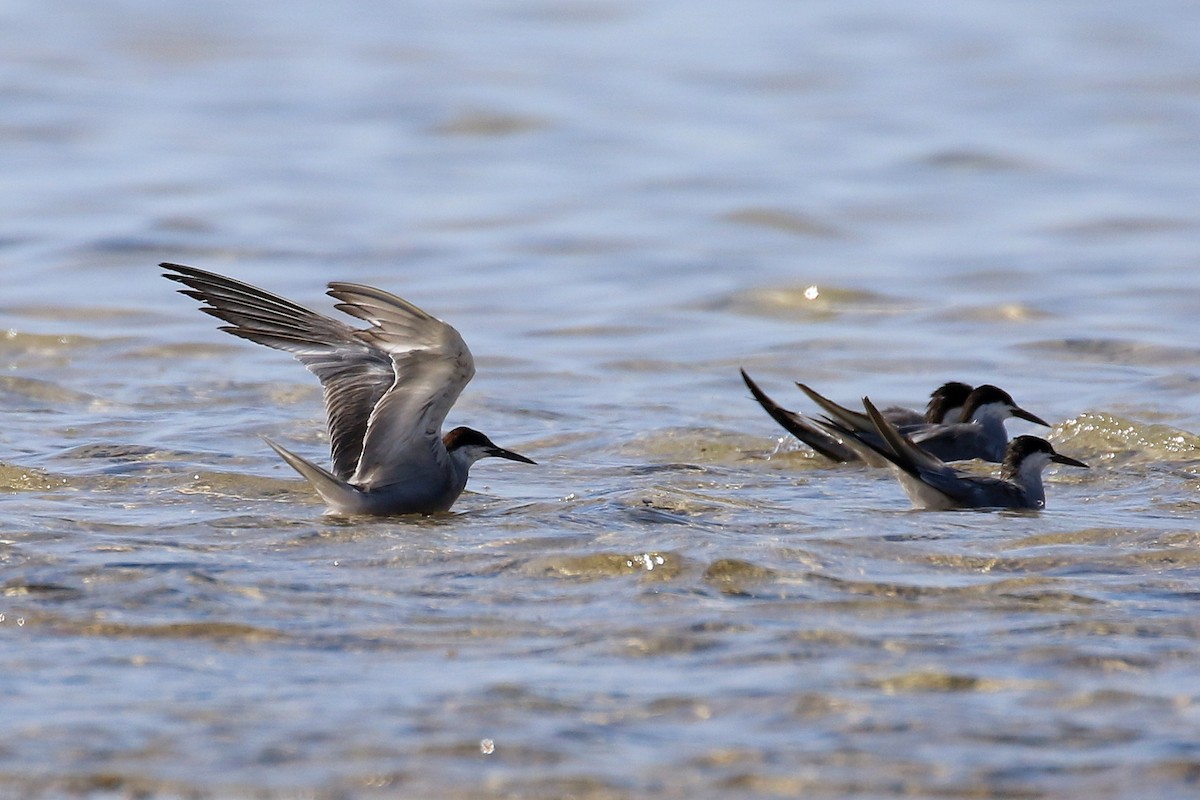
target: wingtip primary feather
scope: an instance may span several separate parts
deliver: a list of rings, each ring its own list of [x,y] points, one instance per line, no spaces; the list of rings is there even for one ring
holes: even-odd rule
[[[839,424],[851,430],[861,431],[870,429],[870,422],[868,417],[860,412],[854,411],[838,404],[801,382],[796,382],[797,387]]]
[[[916,456],[919,452],[915,445],[908,441],[900,431],[888,421],[868,397],[864,396],[862,400],[864,408],[871,423],[888,447],[874,449],[899,468],[915,476],[919,476],[919,462]]]
[[[756,401],[778,424],[795,437],[818,453],[836,462],[845,463],[855,459],[855,454],[846,445],[831,434],[819,428],[815,422],[807,420],[801,415],[780,406],[768,396],[761,389],[748,375],[744,369],[740,369],[741,376]]]

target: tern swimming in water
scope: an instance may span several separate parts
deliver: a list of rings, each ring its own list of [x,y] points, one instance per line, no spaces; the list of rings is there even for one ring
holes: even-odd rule
[[[481,432],[462,426],[440,435],[445,416],[475,373],[472,355],[456,329],[386,291],[352,283],[330,282],[328,294],[339,301],[335,308],[369,324],[360,330],[237,280],[187,266],[163,262],[164,277],[190,287],[179,291],[205,304],[201,310],[225,322],[222,331],[295,355],[323,384],[332,456],[331,472],[268,440],[268,444],[319,493],[331,513],[387,515],[447,511],[465,488],[470,467],[481,458],[496,457],[533,464],[531,459],[499,447]]]
[[[961,422],[908,426],[900,428],[914,443],[941,461],[955,461],[977,459],[998,463],[1005,460],[1009,438],[1004,423],[1008,419],[1016,417],[1047,427],[1051,427],[1046,421],[1018,406],[1008,393],[992,384],[974,388],[962,405]],[[878,437],[877,430],[865,414],[851,411],[829,400],[803,384],[796,385],[830,415],[825,419],[834,428],[855,433],[860,438]]]
[[[743,369],[740,374],[754,397],[764,410],[786,430],[814,450],[832,460],[844,463],[863,461],[872,466],[883,467],[888,463],[870,449],[863,447],[840,432],[826,420],[810,418],[780,406],[762,391]],[[903,430],[910,430],[918,426],[956,423],[960,421],[963,407],[974,387],[960,382],[946,382],[931,393],[925,413],[901,407],[891,407],[883,410],[884,416]],[[835,407],[840,413],[860,417],[860,425],[870,429],[870,425],[865,416],[844,408],[821,397],[823,402]]]
[[[1052,462],[1087,468],[1083,462],[1056,452],[1047,440],[1027,435],[1018,436],[1008,443],[999,478],[967,474],[950,466],[918,446],[884,417],[867,397],[862,401],[869,417],[884,445],[880,446],[870,437],[857,437],[859,441],[886,458],[915,508],[933,510],[994,508],[1023,509],[1041,509],[1046,505],[1042,472]]]

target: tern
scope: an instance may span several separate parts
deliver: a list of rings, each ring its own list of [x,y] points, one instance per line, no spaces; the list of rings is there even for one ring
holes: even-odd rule
[[[817,452],[832,460],[845,463],[863,461],[872,466],[883,467],[888,463],[871,449],[862,446],[832,425],[781,407],[762,391],[743,369],[740,374],[754,397],[767,413],[786,430]],[[961,418],[962,407],[974,388],[962,382],[947,382],[931,393],[930,400],[924,413],[900,407],[887,408],[882,412],[890,421],[906,430],[914,426],[959,422]],[[851,415],[856,413],[821,398],[846,414]],[[869,422],[859,413],[860,423],[870,429]]]
[[[331,472],[266,439],[267,444],[312,485],[327,505],[327,513],[389,515],[447,511],[465,488],[470,467],[481,458],[495,457],[532,464],[532,459],[497,446],[478,430],[459,426],[442,437],[441,428],[448,412],[475,372],[473,357],[457,330],[407,301],[380,289],[344,282],[329,283],[328,294],[339,301],[335,308],[369,324],[359,329],[232,278],[177,264],[161,263],[166,278],[188,286],[180,292],[203,303],[201,310],[229,324],[220,330],[292,354],[323,384],[333,466]]]
[[[1004,421],[1014,416],[1045,427],[1051,427],[1046,421],[1017,405],[1007,392],[990,384],[977,387],[967,396],[962,407],[961,422],[904,426],[900,429],[918,446],[941,461],[953,461],[977,459],[999,463],[1003,462],[1007,454],[1008,437]],[[822,424],[825,428],[859,440],[870,439],[880,445],[878,432],[867,415],[842,407],[799,382],[798,387],[803,391],[828,414]]]
[[[858,440],[888,460],[914,508],[932,510],[995,508],[1020,509],[1042,509],[1046,505],[1042,472],[1052,462],[1088,469],[1083,462],[1056,452],[1048,441],[1035,436],[1021,435],[1008,443],[999,478],[966,474],[945,463],[917,445],[883,416],[867,397],[863,401],[868,416],[886,446],[880,446],[866,436]]]

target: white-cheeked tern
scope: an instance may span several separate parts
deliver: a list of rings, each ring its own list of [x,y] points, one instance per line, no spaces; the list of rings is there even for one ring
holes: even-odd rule
[[[1056,452],[1048,441],[1027,435],[1018,436],[1008,443],[999,478],[967,474],[947,464],[916,444],[885,418],[867,397],[862,401],[869,417],[884,445],[880,446],[870,437],[858,437],[859,441],[886,458],[915,508],[933,510],[997,508],[1014,509],[1041,509],[1046,505],[1042,473],[1051,462],[1086,468],[1086,463]]]

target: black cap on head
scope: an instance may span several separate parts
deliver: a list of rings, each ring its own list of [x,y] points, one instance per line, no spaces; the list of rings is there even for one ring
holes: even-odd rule
[[[482,432],[463,426],[455,428],[443,436],[443,442],[449,452],[453,452],[468,447],[476,447],[482,451],[482,457],[495,457],[532,464],[537,464],[533,460],[514,452],[498,447]]]
[[[1007,392],[993,385],[987,384],[975,388],[964,401],[963,416],[964,420],[969,419],[970,415],[981,406],[998,403],[1016,407],[1014,400]]]
[[[1039,437],[1028,435],[1023,435],[1014,438],[1008,444],[1004,461],[1002,465],[1002,474],[1006,476],[1015,475],[1024,461],[1031,456],[1038,453],[1043,453],[1049,456],[1050,461],[1088,469],[1088,465],[1076,459],[1057,453],[1049,442]]]
[[[1010,394],[994,385],[986,384],[976,388],[969,396],[964,404],[962,415],[963,421],[970,421],[980,407],[991,404],[999,404],[1007,406],[1011,415],[1046,427],[1052,427],[1045,420],[1022,408],[1017,405]]]
[[[931,393],[925,414],[925,422],[936,424],[944,422],[946,414],[950,410],[962,407],[973,390],[972,386],[961,382],[951,381],[943,384]]]

